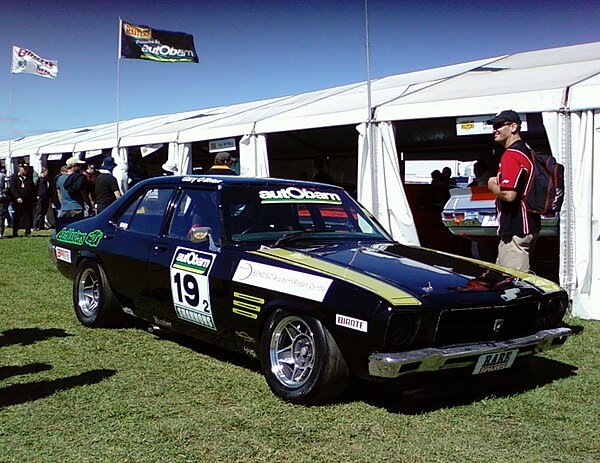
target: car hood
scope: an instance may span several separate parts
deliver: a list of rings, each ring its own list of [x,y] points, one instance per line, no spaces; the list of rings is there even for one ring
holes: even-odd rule
[[[305,266],[309,265],[314,269],[350,282],[357,280],[356,275],[367,277],[405,292],[424,306],[467,306],[485,304],[505,304],[512,301],[526,300],[545,292],[561,291],[559,286],[541,278],[478,261],[418,247],[405,246],[397,243],[381,243],[366,246],[338,244],[334,245],[307,249],[273,249],[264,253],[283,257],[289,262]]]

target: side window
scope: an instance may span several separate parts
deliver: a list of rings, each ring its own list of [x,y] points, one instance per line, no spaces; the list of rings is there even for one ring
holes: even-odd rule
[[[167,236],[178,239],[190,239],[190,229],[195,226],[211,227],[213,239],[217,242],[220,236],[220,224],[216,198],[216,192],[212,191],[190,189],[182,191],[177,201],[174,213],[172,217]]]
[[[172,189],[151,189],[146,191],[142,198],[132,203],[123,213],[118,221],[118,227],[124,230],[136,233],[152,235],[158,235],[161,223],[165,214],[166,208],[172,193]]]

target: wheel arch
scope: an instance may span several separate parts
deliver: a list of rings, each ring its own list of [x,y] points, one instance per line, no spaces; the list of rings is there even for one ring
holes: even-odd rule
[[[266,303],[264,309],[261,313],[258,322],[258,333],[261,337],[268,319],[271,314],[278,309],[285,310],[293,314],[308,314],[316,318],[327,327],[325,319],[320,314],[318,308],[312,304],[301,301],[297,301],[289,298],[280,297],[271,300]]]

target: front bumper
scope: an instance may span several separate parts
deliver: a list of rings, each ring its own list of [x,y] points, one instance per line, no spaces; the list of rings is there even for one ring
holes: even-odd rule
[[[511,350],[518,349],[517,357],[527,356],[562,345],[572,333],[571,329],[563,327],[539,331],[529,336],[502,341],[480,343],[438,348],[426,348],[412,351],[393,353],[374,353],[369,356],[369,374],[376,377],[389,378],[395,378],[413,373],[438,371],[459,368],[474,367],[481,355],[506,352]]]

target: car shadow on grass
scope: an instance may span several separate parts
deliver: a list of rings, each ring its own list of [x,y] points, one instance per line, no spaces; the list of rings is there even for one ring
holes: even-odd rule
[[[159,334],[154,333],[157,340],[173,342],[179,345],[187,348],[199,354],[205,355],[220,361],[232,364],[249,370],[255,372],[261,373],[261,367],[258,359],[251,358],[238,352],[191,337],[184,334],[169,332],[163,332]]]
[[[323,405],[333,405],[343,403],[362,402],[385,409],[390,412],[411,415],[421,414],[444,408],[471,404],[489,397],[508,397],[526,392],[560,379],[576,375],[578,367],[539,356],[535,356],[524,360],[509,370],[479,375],[462,374],[454,372],[442,375],[432,375],[427,379],[416,379],[409,382],[377,382],[354,379],[345,393],[338,399]],[[210,343],[179,333],[164,331],[160,333],[153,333],[158,341],[174,342],[195,352],[261,374],[262,370],[258,360]],[[140,323],[137,327],[145,330],[147,325]]]
[[[2,388],[0,388],[0,407],[3,407],[25,403],[47,397],[59,391],[97,383],[115,374],[117,370],[101,369],[93,370],[69,377],[35,382],[16,384]]]
[[[396,383],[392,384],[355,381],[341,400],[347,402],[362,401],[374,406],[383,408],[390,412],[411,415],[426,413],[446,408],[471,404],[490,397],[502,398],[520,394],[537,388],[561,379],[576,375],[577,367],[554,360],[541,357],[533,357],[524,361],[509,370],[481,375],[457,375],[411,381],[410,383]]]
[[[3,347],[13,345],[29,345],[52,338],[57,337],[61,338],[64,337],[73,336],[62,329],[54,328],[43,329],[35,328],[20,328],[14,329],[6,330],[0,334],[0,347]]]

